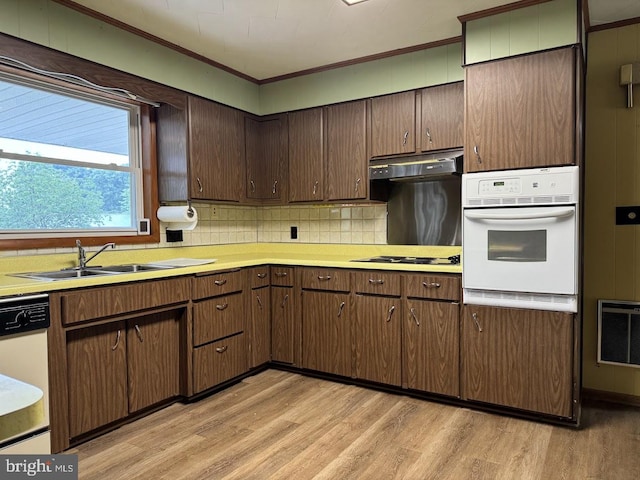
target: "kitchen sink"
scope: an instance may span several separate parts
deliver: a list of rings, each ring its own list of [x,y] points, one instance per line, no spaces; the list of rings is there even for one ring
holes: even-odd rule
[[[12,274],[12,276],[27,278],[38,280],[51,281],[92,277],[114,275],[129,273],[144,272],[171,269],[171,266],[166,266],[143,264],[125,264],[120,265],[93,267],[88,267],[84,269],[66,269],[54,271],[37,272],[33,272]]]

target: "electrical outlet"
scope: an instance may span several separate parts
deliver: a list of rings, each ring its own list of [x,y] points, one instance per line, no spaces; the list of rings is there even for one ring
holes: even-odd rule
[[[298,230],[297,226],[291,226],[290,229],[290,238],[293,239],[297,239],[298,237]]]

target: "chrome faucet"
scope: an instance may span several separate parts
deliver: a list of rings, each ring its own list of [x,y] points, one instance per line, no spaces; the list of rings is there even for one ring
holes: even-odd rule
[[[78,269],[85,269],[88,262],[90,261],[103,251],[108,248],[115,248],[115,243],[111,242],[105,244],[101,248],[88,258],[86,258],[86,251],[84,247],[83,248],[80,239],[76,240],[76,245],[78,248]]]

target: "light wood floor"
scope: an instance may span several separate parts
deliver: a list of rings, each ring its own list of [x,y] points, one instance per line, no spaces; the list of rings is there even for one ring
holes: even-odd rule
[[[390,479],[544,479],[584,479],[623,480],[640,478],[640,410],[629,407],[594,404],[583,409],[583,429],[576,430],[449,406],[269,369],[211,397],[189,405],[176,404],[66,452],[79,454],[79,478],[83,480],[184,479]]]

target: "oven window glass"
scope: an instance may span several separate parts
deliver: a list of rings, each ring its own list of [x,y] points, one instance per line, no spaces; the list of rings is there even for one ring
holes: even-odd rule
[[[513,231],[508,230],[488,230],[488,260],[512,262],[543,262],[547,261],[547,234],[546,230]]]

